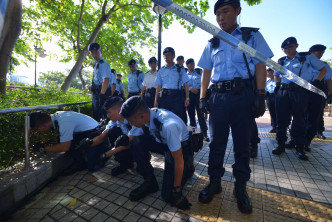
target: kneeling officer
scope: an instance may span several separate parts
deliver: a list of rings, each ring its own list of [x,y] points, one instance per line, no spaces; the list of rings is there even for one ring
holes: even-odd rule
[[[99,146],[86,150],[76,149],[80,141],[84,138],[92,138],[98,135],[102,132],[102,127],[100,127],[97,121],[86,115],[71,111],[60,111],[50,115],[46,113],[38,111],[30,114],[30,127],[34,130],[41,132],[45,132],[54,129],[58,131],[60,135],[58,144],[46,146],[40,143],[35,144],[33,147],[35,151],[56,152],[66,152],[74,161],[72,166],[63,173],[65,174],[69,174],[88,168],[88,170],[92,172],[99,169],[104,165],[98,160],[101,154],[107,151],[106,145],[102,142]]]
[[[145,102],[140,97],[136,96],[127,100],[122,106],[120,114],[129,121],[129,123],[135,127],[143,129],[144,133],[136,133],[133,129],[128,133],[136,137],[132,142],[132,152],[135,154],[134,159],[137,164],[137,172],[143,176],[144,182],[130,193],[129,198],[132,201],[137,201],[143,198],[149,194],[158,191],[158,184],[154,175],[154,171],[150,162],[151,156],[149,151],[165,155],[165,167],[161,194],[164,200],[171,203],[171,205],[183,210],[189,209],[191,205],[186,198],[182,194],[182,188],[187,179],[191,177],[194,171],[193,160],[193,155],[189,141],[189,132],[185,124],[178,116],[171,112],[163,109],[149,109]]]

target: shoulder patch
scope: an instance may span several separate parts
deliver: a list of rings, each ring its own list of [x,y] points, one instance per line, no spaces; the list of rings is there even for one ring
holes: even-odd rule
[[[220,44],[220,39],[216,37],[214,37],[208,41],[212,43],[211,44],[212,48],[218,48]]]
[[[195,68],[195,70],[200,76],[202,73],[202,69],[198,68]]]
[[[282,57],[278,59],[278,65],[279,63],[282,67],[284,65],[284,61],[286,58],[286,56]]]

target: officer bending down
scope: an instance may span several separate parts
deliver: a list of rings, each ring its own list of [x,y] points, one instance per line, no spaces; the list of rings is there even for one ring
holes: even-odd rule
[[[237,199],[237,203],[239,210],[243,213],[252,213],[252,207],[250,199],[246,191],[246,183],[250,178],[251,169],[249,165],[250,159],[249,147],[250,135],[252,128],[253,119],[263,115],[265,111],[265,96],[266,66],[254,58],[244,54],[239,50],[223,41],[213,38],[205,48],[198,65],[204,69],[201,82],[200,107],[205,110],[209,110],[210,114],[209,126],[211,138],[208,166],[208,173],[210,177],[210,184],[202,190],[199,195],[199,201],[202,203],[210,203],[214,195],[222,192],[221,183],[221,178],[225,172],[223,164],[230,128],[231,126],[234,146],[235,163],[233,165],[233,174],[235,178],[234,194]],[[217,22],[222,30],[246,43],[258,51],[269,57],[274,56],[258,29],[250,28],[240,28],[237,22],[237,16],[241,14],[240,0],[218,0],[214,7]],[[205,97],[210,80],[210,77],[212,82],[212,90],[210,98]],[[257,89],[254,91],[252,85],[255,84]],[[256,82],[252,82],[254,74]],[[213,68],[215,73],[211,77]]]
[[[40,143],[34,145],[33,148],[38,151],[53,152],[66,152],[74,161],[73,165],[63,173],[68,175],[77,171],[88,168],[88,170],[92,172],[98,170],[103,166],[103,162],[100,164],[99,158],[101,154],[107,151],[106,144],[102,143],[93,149],[88,149],[82,152],[82,150],[77,148],[80,141],[85,138],[92,138],[98,135],[102,132],[102,129],[96,121],[87,115],[71,111],[60,111],[50,115],[46,113],[38,111],[30,114],[30,127],[34,130],[41,132],[45,132],[54,129],[60,132],[59,144],[53,145],[44,145]]]
[[[189,209],[191,205],[186,198],[182,194],[182,189],[187,179],[191,177],[194,171],[193,160],[193,154],[189,142],[189,133],[183,121],[176,115],[169,111],[162,109],[149,109],[144,101],[140,97],[136,96],[127,100],[122,106],[120,113],[123,117],[127,119],[131,125],[143,129],[143,133],[133,130],[128,134],[136,137],[132,142],[132,151],[134,154],[134,159],[137,164],[137,172],[143,176],[144,182],[130,193],[129,198],[132,201],[137,201],[150,194],[158,191],[158,184],[154,175],[154,171],[150,162],[151,156],[149,151],[165,155],[165,166],[162,189],[161,195],[165,201],[171,203],[171,205],[184,210]]]

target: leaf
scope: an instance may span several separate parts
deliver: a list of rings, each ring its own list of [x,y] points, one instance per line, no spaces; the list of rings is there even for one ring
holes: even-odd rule
[[[71,187],[67,187],[67,190],[70,191],[74,189],[74,187],[72,185]]]
[[[75,197],[74,199],[70,201],[69,206],[73,206],[76,205],[77,201],[77,199]]]

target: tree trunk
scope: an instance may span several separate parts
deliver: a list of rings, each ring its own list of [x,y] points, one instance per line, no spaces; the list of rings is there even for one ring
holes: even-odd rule
[[[83,66],[82,66],[79,72],[79,77],[81,81],[82,85],[82,90],[85,90],[86,84],[85,82],[82,74]]]
[[[7,72],[11,56],[12,51],[19,36],[21,31],[22,21],[22,0],[8,0],[4,23],[2,31],[0,35],[0,94],[5,95],[6,91],[6,80]]]

